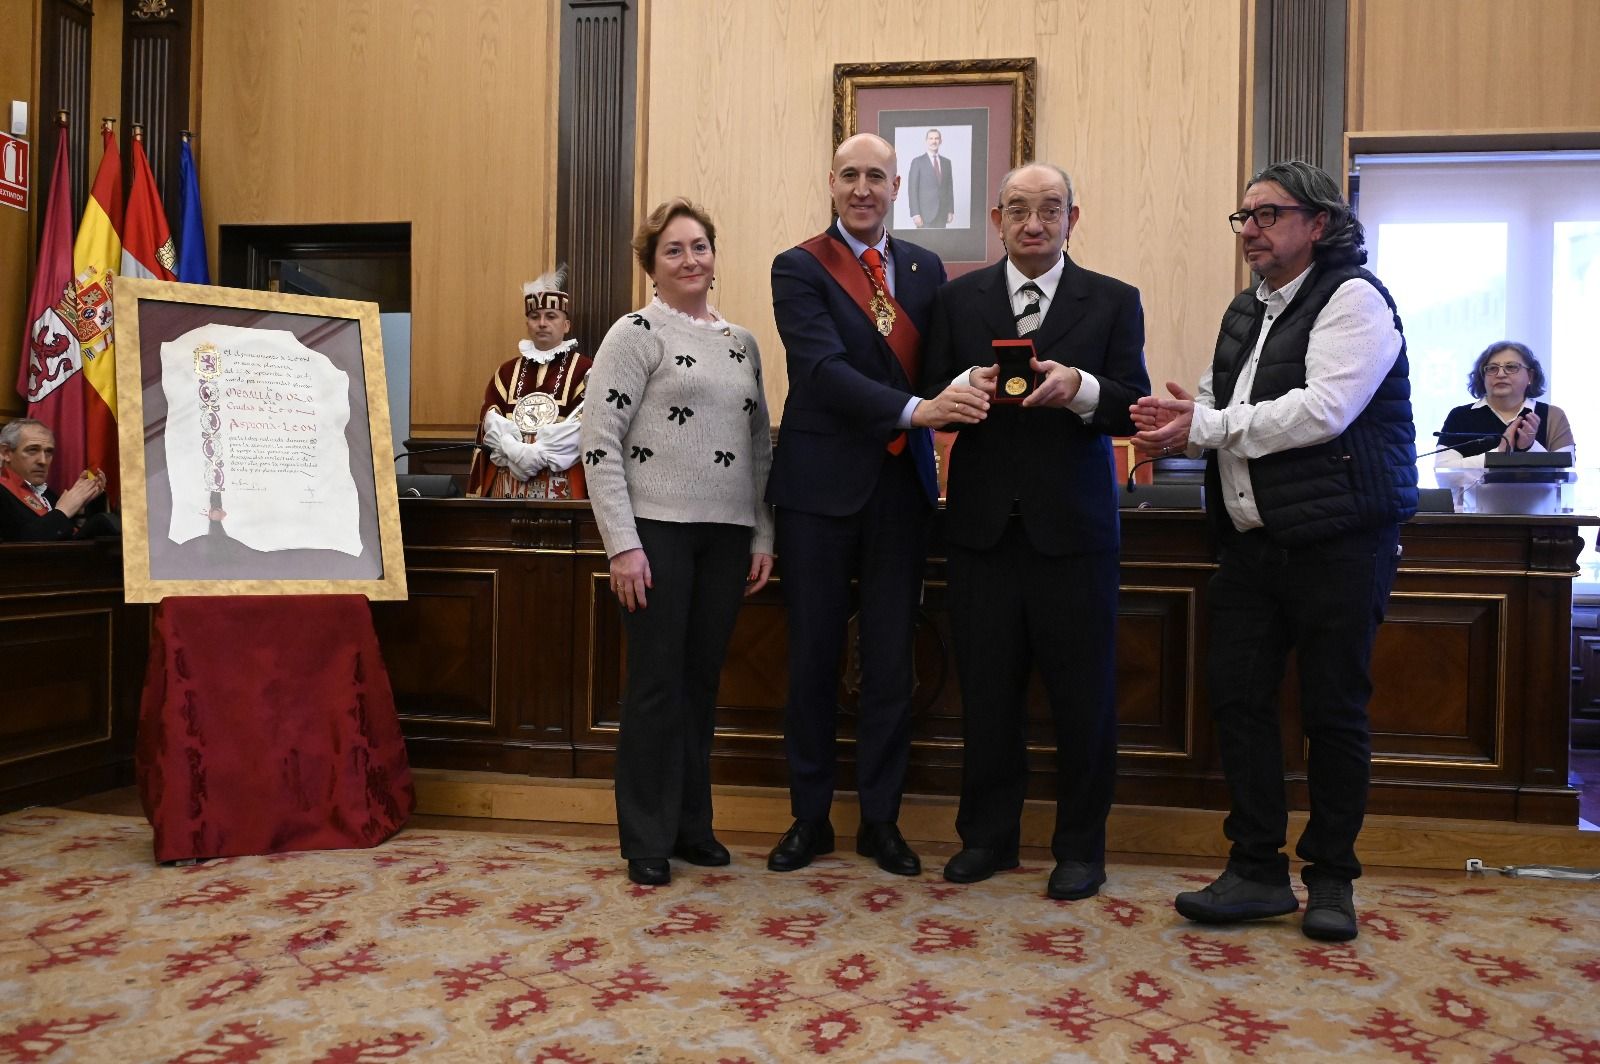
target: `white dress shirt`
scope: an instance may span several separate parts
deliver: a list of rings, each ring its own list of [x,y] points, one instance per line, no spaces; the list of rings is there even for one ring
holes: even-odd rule
[[[1064,272],[1065,260],[1064,255],[1052,268],[1037,278],[1027,278],[1010,259],[1006,260],[1005,274],[1014,317],[1019,317],[1032,301],[1030,294],[1021,291],[1023,285],[1030,282],[1038,287],[1042,294],[1039,298],[1041,316],[1047,315]],[[1091,421],[1097,408],[1100,395],[1100,384],[1096,377],[1080,368],[1081,383],[1077,393],[1067,406],[1085,422]]]
[[[1216,449],[1225,505],[1234,526],[1242,531],[1262,527],[1248,468],[1249,459],[1326,442],[1341,435],[1365,408],[1397,358],[1402,342],[1390,309],[1377,289],[1359,278],[1345,282],[1334,293],[1312,326],[1305,358],[1306,384],[1274,399],[1252,404],[1249,400],[1261,353],[1273,323],[1295,298],[1311,268],[1275,292],[1263,280],[1255,295],[1267,307],[1256,346],[1239,370],[1228,407],[1216,409],[1210,368],[1202,377],[1189,436],[1190,449]]]

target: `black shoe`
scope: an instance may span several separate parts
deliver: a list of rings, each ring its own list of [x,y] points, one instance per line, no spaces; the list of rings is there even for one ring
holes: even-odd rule
[[[1308,900],[1303,918],[1302,931],[1308,937],[1317,940],[1339,942],[1353,940],[1359,933],[1353,901],[1353,890],[1351,881],[1314,877],[1307,880]]]
[[[1298,902],[1289,884],[1265,884],[1245,879],[1231,870],[1225,870],[1213,883],[1199,891],[1184,892],[1177,895],[1174,902],[1176,910],[1187,919],[1203,923],[1220,924],[1275,917],[1295,912],[1298,908]]]
[[[662,858],[638,858],[628,860],[628,877],[634,883],[647,886],[656,886],[669,884],[671,877],[669,860]]]
[[[1104,865],[1099,862],[1063,861],[1057,864],[1048,880],[1047,897],[1058,900],[1079,900],[1094,896],[1106,879]]]
[[[951,858],[944,868],[943,876],[945,880],[957,883],[975,883],[989,878],[997,872],[1015,869],[1020,865],[1016,849],[1007,850],[967,847]]]
[[[834,833],[829,821],[810,821],[797,819],[769,854],[767,866],[772,871],[785,872],[797,870],[810,864],[814,857],[832,853],[835,845]]]
[[[714,838],[697,843],[678,843],[673,850],[673,855],[693,865],[707,867],[727,866],[731,860],[730,851],[723,845]]]
[[[860,855],[874,858],[881,869],[892,874],[904,876],[915,876],[921,874],[921,862],[906,842],[894,822],[862,822],[857,836],[856,851]]]

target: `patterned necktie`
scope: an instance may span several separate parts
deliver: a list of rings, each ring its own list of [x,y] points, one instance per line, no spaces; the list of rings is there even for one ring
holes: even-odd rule
[[[1019,291],[1027,296],[1029,301],[1020,314],[1016,315],[1016,327],[1019,338],[1027,336],[1038,329],[1042,321],[1041,299],[1043,294],[1041,289],[1030,280],[1019,287]]]
[[[875,288],[881,292],[888,293],[888,288],[883,263],[883,256],[875,247],[867,247],[861,254],[860,259],[867,268]]]
[[[887,296],[888,290],[882,255],[876,248],[868,246],[861,254],[860,260],[866,267],[870,275],[875,289]],[[899,432],[887,443],[886,448],[891,455],[899,455],[904,452],[907,443],[905,432]]]

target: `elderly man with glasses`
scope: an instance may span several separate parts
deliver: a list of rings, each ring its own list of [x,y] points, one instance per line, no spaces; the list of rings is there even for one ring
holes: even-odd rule
[[[995,398],[987,419],[961,427],[950,453],[946,519],[950,618],[963,712],[963,776],[957,826],[964,847],[943,869],[946,880],[970,884],[1017,865],[1021,814],[1028,787],[1027,703],[1030,675],[1038,671],[1047,695],[1056,747],[1050,785],[1057,806],[1047,896],[1064,901],[1093,897],[1104,881],[1105,824],[1112,797],[1116,759],[1115,637],[1119,578],[1119,522],[1109,436],[1131,433],[1130,404],[1149,391],[1141,300],[1134,286],[1081,267],[1064,251],[1080,214],[1069,175],[1053,165],[1029,164],[1005,176],[991,218],[1005,244],[1005,258],[947,284],[935,305],[924,375],[924,394],[967,382]]]
[[[1228,218],[1260,285],[1239,294],[1225,311],[1211,366],[1200,382],[1198,399],[1169,382],[1170,398],[1145,398],[1135,405],[1136,445],[1151,455],[1181,451],[1207,457],[1207,501],[1218,528],[1221,564],[1209,583],[1209,701],[1232,804],[1223,829],[1231,844],[1227,868],[1211,886],[1177,895],[1176,910],[1193,921],[1223,923],[1285,915],[1298,910],[1286,856],[1287,812],[1278,696],[1290,650],[1297,656],[1301,726],[1309,747],[1310,819],[1296,847],[1309,897],[1301,929],[1310,938],[1342,942],[1358,935],[1352,884],[1362,871],[1355,850],[1370,786],[1370,656],[1397,569],[1399,526],[1416,511],[1416,460],[1405,342],[1393,298],[1367,270],[1363,229],[1329,175],[1303,161],[1271,165],[1249,181],[1240,210]]]

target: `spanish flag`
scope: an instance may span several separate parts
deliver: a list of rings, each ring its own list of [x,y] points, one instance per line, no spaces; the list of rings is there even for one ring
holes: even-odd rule
[[[87,465],[106,473],[108,503],[115,508],[118,500],[118,458],[116,376],[112,323],[112,292],[115,273],[121,268],[123,211],[122,171],[117,141],[108,118],[102,128],[104,152],[89,199],[85,207],[73,251],[74,281],[78,298],[78,314],[75,326],[84,359]]]

